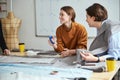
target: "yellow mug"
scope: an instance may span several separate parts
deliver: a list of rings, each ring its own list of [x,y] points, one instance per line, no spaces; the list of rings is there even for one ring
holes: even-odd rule
[[[25,50],[25,43],[19,43],[19,50],[22,54]]]
[[[116,66],[116,62],[115,58],[111,57],[109,58],[107,58],[106,61],[107,70],[108,72],[113,71],[115,70]]]

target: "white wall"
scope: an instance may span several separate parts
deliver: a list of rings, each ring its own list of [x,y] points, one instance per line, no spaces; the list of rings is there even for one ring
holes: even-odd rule
[[[76,16],[75,21],[84,25],[88,33],[88,36],[91,37],[95,37],[96,35],[96,29],[94,28],[90,28],[87,22],[86,21],[86,14],[85,16],[86,12],[85,9],[94,3],[99,3],[105,6],[106,7],[109,14],[108,13],[108,18],[112,20],[117,20],[118,22],[119,18],[119,0],[89,0],[91,1],[85,0],[69,0],[71,1],[65,0],[37,0],[35,1],[36,15],[36,35],[39,36],[44,36],[55,35],[56,30],[57,26],[61,25],[60,24],[58,16],[59,18],[59,11],[60,11],[59,9],[63,6],[64,6],[68,5],[73,7],[76,13]],[[112,5],[109,4],[114,4]]]
[[[19,34],[19,38],[20,42],[24,42],[26,44],[26,48],[29,49],[33,48],[36,49],[44,49],[46,50],[51,49],[53,48],[49,46],[48,43],[48,38],[46,37],[36,37],[35,34],[35,11],[34,4],[34,0],[13,0],[13,11],[16,17],[17,17],[22,20],[21,29],[20,27]],[[90,44],[93,39],[89,39],[88,43],[88,47]],[[9,3],[10,0],[8,0]],[[9,8],[9,5],[8,6]]]
[[[26,44],[26,48],[28,49],[32,48],[37,49],[52,49],[48,44],[47,40],[48,41],[46,37],[45,38],[43,37],[36,37],[35,34],[35,15],[34,4],[34,0],[13,0],[13,11],[16,17],[17,17],[22,20],[21,29],[20,27],[19,34],[19,38],[20,42],[24,42]],[[9,0],[8,1],[9,3]]]

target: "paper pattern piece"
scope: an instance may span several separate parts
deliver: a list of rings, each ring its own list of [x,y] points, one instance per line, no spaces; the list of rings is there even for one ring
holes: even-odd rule
[[[56,61],[55,58],[32,58],[20,57],[6,56],[2,56],[0,59],[0,63],[27,63],[25,64],[30,63],[35,63],[38,64],[36,63],[43,64],[51,64],[55,62]]]
[[[61,68],[50,66],[39,66],[23,64],[7,64],[3,63],[3,65],[1,62],[0,67],[0,74],[5,73],[9,73],[7,72],[12,73],[13,73],[17,74],[17,78],[22,78],[25,80],[28,80],[26,79],[24,79],[25,75],[28,76],[25,78],[28,78],[30,79],[29,80],[32,80],[32,78],[30,78],[29,77],[30,76],[36,78],[33,80],[46,80],[44,79],[40,79],[41,77],[45,77],[54,78],[53,80],[57,78],[60,78],[57,80],[62,80],[70,78],[80,77],[84,77],[89,78],[92,74],[93,72],[91,71],[79,68]],[[49,74],[54,71],[56,71],[58,72],[54,75]],[[20,79],[16,79],[18,80]]]

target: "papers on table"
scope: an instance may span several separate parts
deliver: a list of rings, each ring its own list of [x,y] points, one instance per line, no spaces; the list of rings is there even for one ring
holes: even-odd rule
[[[59,53],[56,52],[52,50],[46,50],[48,51],[40,50],[35,51],[37,50],[33,51],[35,50],[29,50],[23,53],[14,53],[14,52],[9,55],[10,56],[24,57],[31,58],[56,58],[60,57]]]
[[[52,64],[57,60],[54,58],[33,58],[19,57],[7,56],[3,56],[0,58],[0,62],[3,63],[23,63],[30,64],[28,63],[34,64],[32,63],[38,64],[36,63],[41,64]]]
[[[1,56],[0,59],[0,80],[10,80],[11,78],[7,79],[6,78],[5,76],[12,77],[12,78],[12,80],[34,80],[32,79],[37,80],[67,80],[73,78],[71,79],[78,77],[84,77],[88,79],[90,76],[91,78],[92,73],[93,73],[92,71],[79,68],[73,67],[76,66],[71,63],[75,60],[76,60],[76,56],[74,56],[63,58],[33,58],[21,57],[5,56]],[[50,74],[54,72],[55,72],[57,73],[54,74]],[[26,64],[21,64],[21,63],[25,63]],[[31,64],[36,63],[33,65]],[[46,65],[41,65],[44,64]],[[48,65],[49,64],[51,65]],[[14,78],[16,79],[13,79]]]
[[[61,68],[50,66],[40,66],[21,64],[6,64],[2,63],[4,64],[0,64],[0,74],[7,72],[8,74],[8,72],[11,73],[16,73],[18,77],[16,78],[22,78],[22,80],[31,80],[33,79],[29,77],[34,77],[34,80],[46,80],[45,78],[54,78],[53,80],[57,78],[60,78],[57,80],[63,80],[63,78],[67,78],[65,79],[70,78],[82,77],[89,78],[92,74],[93,72],[91,71],[79,68]],[[54,74],[50,74],[53,72],[56,71],[56,73]],[[41,77],[45,77],[43,78],[45,79],[40,79]],[[16,79],[19,80],[21,79]]]

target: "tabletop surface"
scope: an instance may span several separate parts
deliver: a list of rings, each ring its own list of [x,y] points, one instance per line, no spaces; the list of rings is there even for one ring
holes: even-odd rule
[[[23,57],[18,56],[16,60],[14,60],[14,55],[20,55],[19,52],[15,52],[11,54],[13,55],[12,56],[0,56],[1,58],[0,63],[2,60],[5,64],[5,60],[8,62],[9,62],[13,63],[11,62],[17,63],[21,62],[25,64],[26,63],[30,63],[31,64],[32,62],[32,65],[44,63],[51,65],[56,67],[67,68],[76,67],[76,65],[73,65],[73,61],[76,61],[76,56],[74,56],[63,58],[59,58],[61,57],[57,55],[57,57],[49,58],[48,57],[44,58],[36,58],[38,59],[35,58],[33,57],[35,60],[35,63],[33,59],[33,62],[31,57],[27,58],[23,55],[22,54]],[[113,77],[117,72],[120,67],[120,61],[117,61],[117,65],[115,70],[111,72],[104,72],[96,73],[98,72],[93,72],[92,75],[89,76],[91,76],[89,80],[111,80]],[[101,62],[103,63],[91,63],[96,65],[92,66],[84,66],[82,67],[89,68],[87,67],[91,68],[94,68],[100,66],[105,65],[105,62]],[[12,60],[7,60],[3,58],[7,57],[7,59],[10,59],[8,58],[12,59],[10,57],[12,57],[13,61]],[[37,63],[37,59],[39,60]],[[47,63],[45,62],[49,62]],[[22,62],[23,61],[25,62]]]

